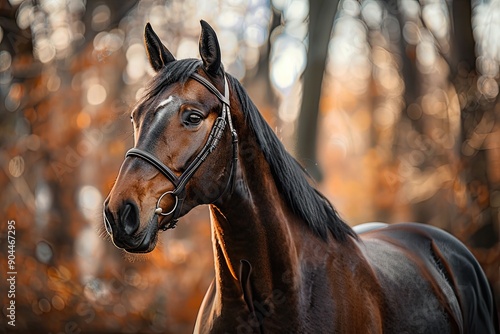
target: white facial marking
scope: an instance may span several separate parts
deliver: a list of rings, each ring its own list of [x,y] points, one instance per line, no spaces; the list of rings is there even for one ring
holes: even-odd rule
[[[161,102],[159,104],[157,108],[157,109],[161,108],[165,106],[173,101],[173,96],[169,96],[166,100],[164,100]]]

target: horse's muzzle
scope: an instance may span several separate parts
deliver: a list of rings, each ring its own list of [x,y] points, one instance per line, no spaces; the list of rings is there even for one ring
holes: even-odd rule
[[[152,251],[156,245],[157,225],[150,222],[144,230],[138,233],[140,222],[137,206],[132,202],[127,202],[120,206],[117,215],[114,215],[109,206],[109,202],[107,200],[104,205],[104,210],[103,214],[104,218],[104,224],[107,231],[116,247],[123,249],[128,252],[135,253],[144,253]]]

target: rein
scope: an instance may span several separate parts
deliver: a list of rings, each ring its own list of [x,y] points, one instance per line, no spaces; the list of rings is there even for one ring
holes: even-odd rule
[[[197,155],[181,175],[178,178],[173,171],[152,154],[141,149],[133,148],[128,151],[125,157],[138,157],[146,161],[152,165],[173,183],[175,189],[164,192],[158,199],[156,205],[155,213],[159,215],[166,216],[173,215],[172,220],[162,227],[159,227],[164,231],[175,227],[179,219],[186,193],[185,189],[188,182],[207,157],[217,146],[225,129],[227,123],[231,132],[232,138],[233,154],[231,172],[229,180],[223,193],[228,190],[227,189],[230,184],[230,191],[233,192],[235,177],[235,171],[237,164],[237,144],[238,140],[236,131],[234,129],[230,112],[229,90],[226,76],[224,76],[224,95],[209,81],[197,73],[192,73],[191,78],[197,81],[204,86],[218,98],[222,103],[222,110],[221,114],[215,121],[208,138],[205,144]],[[173,208],[169,212],[164,212],[160,205],[163,197],[169,194],[175,198],[175,203]]]

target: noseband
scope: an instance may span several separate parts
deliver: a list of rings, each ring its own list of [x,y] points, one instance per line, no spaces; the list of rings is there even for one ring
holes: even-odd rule
[[[231,183],[231,192],[234,185],[236,164],[237,160],[237,134],[233,126],[230,111],[229,91],[227,79],[224,75],[224,95],[222,95],[216,87],[206,79],[197,73],[192,73],[191,78],[197,81],[204,86],[216,96],[222,103],[222,110],[221,114],[215,121],[208,138],[205,144],[197,155],[192,161],[181,175],[178,178],[173,171],[152,154],[141,149],[133,148],[126,153],[126,157],[139,157],[151,164],[172,182],[176,189],[164,192],[158,199],[156,205],[155,213],[164,216],[173,215],[171,221],[164,226],[159,228],[166,230],[175,227],[181,213],[182,206],[185,198],[185,188],[187,183],[212,151],[216,148],[221,138],[227,122],[232,135],[233,157],[230,178],[225,190]],[[160,205],[161,201],[167,195],[172,195],[175,199],[175,203],[173,208],[169,212],[164,212]]]

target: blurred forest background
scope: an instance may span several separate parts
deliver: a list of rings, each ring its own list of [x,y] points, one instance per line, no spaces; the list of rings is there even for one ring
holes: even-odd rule
[[[142,40],[144,24],[149,21],[176,58],[198,57],[199,19],[206,19],[218,32],[225,69],[243,82],[257,106],[287,146],[316,178],[321,189],[351,225],[369,221],[418,221],[444,228],[463,240],[479,259],[499,297],[500,285],[500,257],[499,234],[500,208],[500,121],[499,74],[500,54],[500,1],[436,0],[339,0],[143,0],[139,1],[65,0],[0,0],[0,208],[1,311],[6,315],[7,220],[16,220],[16,332],[59,333],[191,333],[200,302],[214,274],[207,208],[198,208],[182,219],[175,230],[160,234],[160,246],[148,256],[130,256],[115,248],[98,230],[102,224],[102,203],[112,186],[127,149],[132,146],[132,131],[128,114],[152,72],[147,61]],[[0,332],[13,331],[2,314]]]

